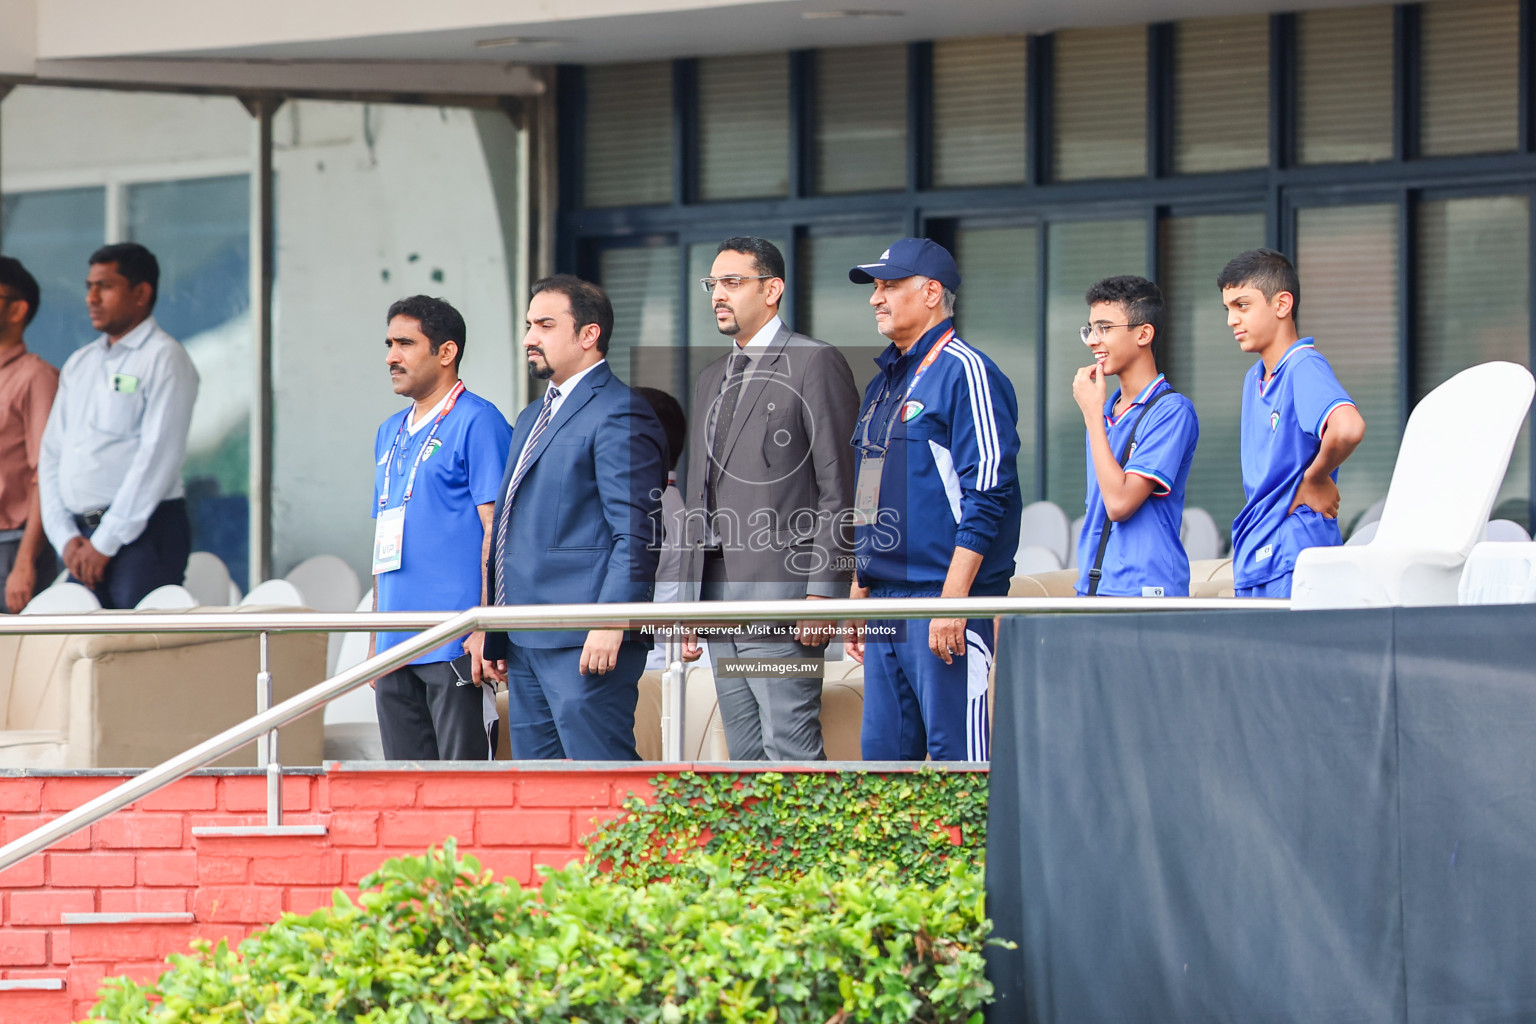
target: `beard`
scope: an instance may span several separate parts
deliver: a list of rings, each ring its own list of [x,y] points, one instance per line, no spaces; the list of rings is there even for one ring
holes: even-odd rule
[[[541,368],[539,363],[535,362],[531,355],[535,354],[542,356],[542,352],[530,353],[529,364],[529,372],[536,380],[547,380],[552,378],[554,372],[552,367],[546,361]]]
[[[733,310],[728,307],[716,307],[717,314],[722,309],[730,313],[731,317],[729,321],[722,322],[717,319],[717,330],[723,335],[730,336],[734,336],[740,333],[741,327],[739,322]]]

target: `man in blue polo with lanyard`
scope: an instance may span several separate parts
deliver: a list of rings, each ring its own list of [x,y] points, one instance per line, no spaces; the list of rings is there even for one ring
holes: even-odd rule
[[[373,560],[375,611],[458,611],[485,604],[484,563],[488,556],[491,516],[511,440],[511,427],[492,403],[467,391],[458,373],[467,334],[462,316],[443,299],[415,296],[394,302],[387,314],[386,361],[395,393],[411,400],[411,405],[387,419],[378,430],[375,445],[376,477],[373,508],[376,524]],[[389,760],[487,760],[493,753],[495,701],[482,660],[483,633],[474,633],[432,651],[374,682],[383,751]],[[370,644],[370,657],[409,638],[414,634],[380,632]]]
[[[871,299],[877,330],[892,343],[876,359],[880,371],[866,389],[853,440],[858,452],[853,520],[855,565],[851,598],[1000,596],[1008,593],[1023,504],[1017,478],[1017,404],[1012,384],[991,360],[955,335],[952,319],[961,276],[949,251],[929,239],[898,240],[876,260],[850,269],[852,282],[873,285]],[[854,622],[847,650],[865,665],[862,755],[870,760],[988,761],[990,755],[987,693],[996,635],[990,618]]]
[[[1289,598],[1296,555],[1310,546],[1337,546],[1343,542],[1337,519],[1341,500],[1337,479],[1338,469],[1364,438],[1365,421],[1311,337],[1300,337],[1297,318],[1300,282],[1291,260],[1272,249],[1244,251],[1228,263],[1217,280],[1230,325],[1241,350],[1260,357],[1243,380],[1241,426],[1241,465],[1246,504],[1234,521],[1232,534],[1234,587],[1237,596]]]

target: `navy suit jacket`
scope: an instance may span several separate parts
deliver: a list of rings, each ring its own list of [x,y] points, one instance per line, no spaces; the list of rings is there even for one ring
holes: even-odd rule
[[[660,500],[667,478],[666,442],[660,425],[646,400],[619,380],[604,361],[587,373],[564,399],[530,454],[531,462],[508,510],[505,492],[525,443],[538,417],[542,401],[532,403],[518,416],[495,510],[493,538],[499,536],[506,516],[511,515],[503,557],[497,562],[494,543],[488,568],[489,590],[494,602],[498,579],[505,579],[507,605],[651,601],[661,540]],[[508,643],[531,648],[581,647],[587,631],[538,630],[488,633],[485,657],[507,658]]]

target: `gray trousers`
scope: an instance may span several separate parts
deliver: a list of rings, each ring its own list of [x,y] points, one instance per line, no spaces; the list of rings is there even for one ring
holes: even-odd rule
[[[715,673],[715,687],[730,756],[734,760],[774,760],[801,761],[826,760],[820,721],[822,686],[821,678],[723,677],[718,672],[721,658],[747,658],[765,660],[821,658],[826,648],[803,645],[794,640],[789,623],[781,630],[708,636]],[[751,600],[785,596],[763,594],[761,585],[732,583],[722,578],[717,559],[707,559],[700,594],[702,600]],[[808,618],[814,611],[814,604],[808,604]]]

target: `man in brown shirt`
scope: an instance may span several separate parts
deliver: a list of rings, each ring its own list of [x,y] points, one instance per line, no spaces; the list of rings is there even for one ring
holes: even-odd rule
[[[58,385],[58,370],[25,347],[24,332],[39,308],[40,290],[33,276],[15,258],[0,256],[0,580],[4,581],[4,610],[18,613],[37,592],[49,586],[58,570],[54,552],[44,536],[37,473],[42,436]]]

